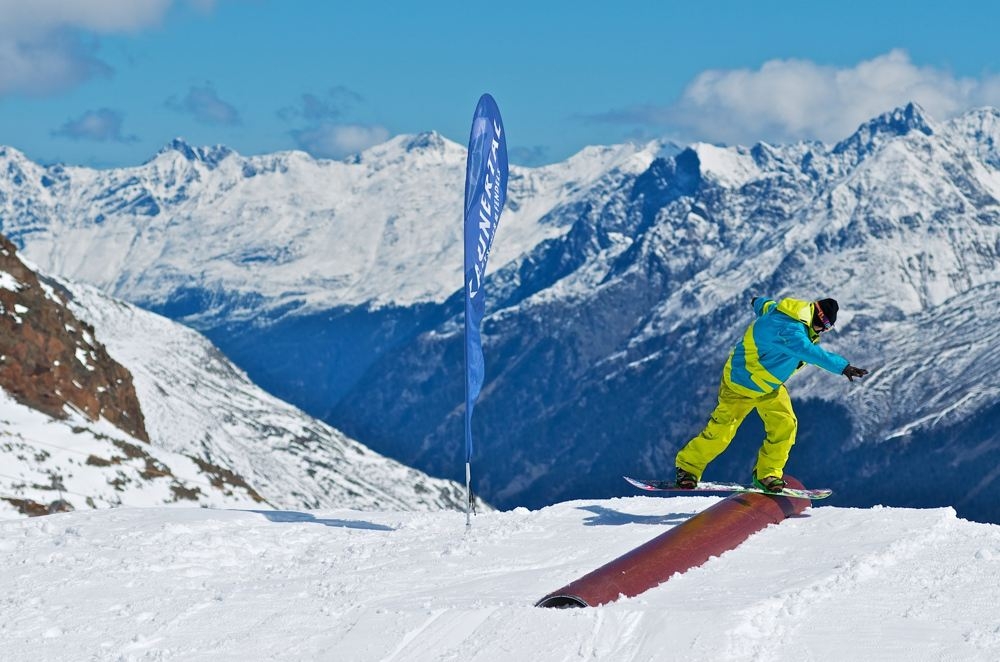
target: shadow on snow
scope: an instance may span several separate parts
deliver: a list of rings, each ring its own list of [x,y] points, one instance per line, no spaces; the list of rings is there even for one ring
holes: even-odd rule
[[[597,505],[579,507],[578,509],[593,513],[593,517],[589,517],[583,522],[587,526],[617,526],[629,524],[664,525],[676,525],[682,523],[694,515],[687,513],[674,513],[659,515],[640,515],[625,513]]]
[[[269,521],[281,523],[309,523],[332,527],[382,531],[394,531],[392,527],[364,521],[356,520],[332,519],[317,519],[313,514],[291,511],[276,511],[253,510],[247,511],[265,516]]]

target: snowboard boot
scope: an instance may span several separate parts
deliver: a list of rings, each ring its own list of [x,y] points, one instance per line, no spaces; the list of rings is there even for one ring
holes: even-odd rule
[[[781,478],[774,476],[768,476],[761,479],[757,479],[756,472],[753,475],[753,485],[767,492],[776,493],[780,493],[786,485],[785,481]]]
[[[685,489],[695,489],[698,484],[698,478],[693,474],[686,471],[679,467],[676,467],[676,474],[675,483],[678,488]]]

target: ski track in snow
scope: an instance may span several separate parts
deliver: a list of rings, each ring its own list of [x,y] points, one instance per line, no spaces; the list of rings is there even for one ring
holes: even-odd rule
[[[518,510],[480,514],[467,532],[460,512],[416,513],[340,510],[305,513],[177,508],[96,510],[0,523],[0,657],[3,661],[342,660],[353,662],[551,660],[555,661],[754,660],[1000,660],[1000,628],[996,625],[995,592],[1000,580],[1000,527],[957,519],[953,510],[855,509],[819,507],[756,534],[742,545],[639,596],[596,608],[556,610],[533,607],[536,600],[641,544],[716,502],[718,497],[644,497],[568,502],[536,511]]]
[[[825,608],[834,598],[856,603],[859,610],[867,609],[865,595],[870,583],[892,577],[905,582],[907,577],[899,577],[896,568],[902,565],[911,573],[913,564],[905,562],[919,559],[919,553],[928,545],[946,542],[948,518],[944,517],[927,530],[910,531],[895,540],[878,540],[878,547],[873,551],[868,551],[872,544],[869,540],[862,553],[851,554],[847,559],[838,560],[835,566],[803,586],[765,599],[740,613],[740,622],[725,634],[729,641],[725,658],[735,660],[761,658],[774,654],[774,642],[787,641],[789,633],[802,628],[809,618],[822,617]],[[868,622],[878,624],[877,615],[873,614],[876,620]],[[837,531],[839,536],[847,532]]]

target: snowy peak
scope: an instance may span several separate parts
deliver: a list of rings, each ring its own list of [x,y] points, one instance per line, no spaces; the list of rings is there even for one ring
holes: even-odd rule
[[[860,126],[854,134],[836,145],[833,150],[833,154],[849,154],[855,156],[859,161],[875,151],[878,146],[891,139],[917,132],[927,136],[935,135],[935,131],[924,111],[918,104],[912,102],[903,107],[884,113]]]
[[[10,146],[0,145],[0,160],[9,163],[22,163],[29,162],[29,159],[20,151]]]
[[[877,127],[879,131],[888,135],[904,135],[912,131],[918,131],[926,135],[933,135],[935,132],[930,121],[922,107],[911,101],[904,108],[898,108],[883,114],[869,122],[869,126]]]
[[[13,191],[29,190],[40,181],[41,175],[44,169],[32,161],[28,157],[18,150],[10,147],[0,146],[0,191],[7,189]],[[2,210],[6,201],[0,196],[0,210]]]
[[[348,159],[349,163],[367,165],[376,169],[405,162],[422,162],[429,161],[439,163],[464,159],[467,148],[445,138],[435,131],[414,134],[405,134],[396,136],[385,142],[371,147]]]
[[[652,210],[650,203],[661,206],[675,199],[686,196],[693,196],[703,184],[703,173],[701,155],[698,150],[691,148],[686,148],[674,157],[666,160],[659,159],[652,164],[649,170],[636,180],[636,192],[643,191],[645,181],[654,181],[660,192],[660,196],[644,201],[644,215]]]
[[[973,110],[952,120],[948,125],[959,130],[970,138],[980,139],[993,144],[1000,136],[1000,109],[989,107],[985,107]]]
[[[239,156],[234,150],[222,145],[195,147],[191,145],[182,138],[178,137],[174,139],[161,149],[153,160],[162,155],[179,154],[188,161],[202,163],[210,169],[216,168],[219,163],[231,155]]]
[[[973,110],[952,120],[948,125],[948,129],[961,143],[961,147],[976,155],[993,169],[1000,170],[1000,110],[990,107]]]
[[[429,132],[423,132],[412,137],[404,142],[404,149],[409,152],[430,150],[443,151],[446,147],[446,141],[441,135],[434,131]]]
[[[748,182],[760,177],[762,173],[758,163],[766,163],[773,158],[771,151],[761,144],[751,150],[741,147],[722,147],[705,143],[698,143],[677,155],[678,165],[680,169],[682,158],[692,163],[686,167],[689,171],[694,166],[693,161],[697,161],[697,166],[706,177],[725,187],[738,188]],[[693,160],[688,151],[695,153]],[[691,178],[692,174],[687,174],[686,177]]]

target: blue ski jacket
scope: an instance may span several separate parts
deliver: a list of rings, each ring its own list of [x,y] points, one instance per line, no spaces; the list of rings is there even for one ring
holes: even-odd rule
[[[751,397],[758,397],[773,391],[786,381],[806,363],[816,365],[838,375],[848,366],[848,359],[819,347],[819,334],[812,329],[811,323],[814,311],[815,302],[785,298],[779,302],[759,296],[752,304],[757,318],[749,326],[730,354],[724,369],[724,380],[738,393]]]

